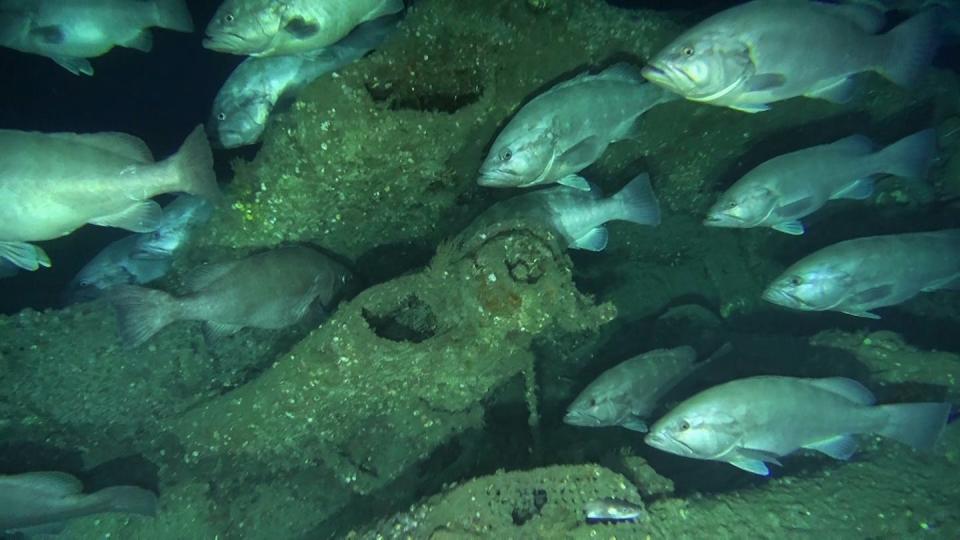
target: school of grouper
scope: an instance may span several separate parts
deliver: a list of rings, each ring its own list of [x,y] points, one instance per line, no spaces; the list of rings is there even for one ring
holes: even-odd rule
[[[934,5],[883,34],[885,15],[872,5],[776,0],[755,0],[719,12],[681,34],[642,68],[622,63],[561,82],[525,104],[498,134],[479,170],[479,185],[494,188],[530,188],[553,184],[496,204],[476,220],[481,224],[519,216],[551,229],[572,248],[599,251],[607,244],[606,221],[619,220],[654,226],[661,215],[647,175],[639,174],[619,192],[606,199],[578,173],[596,161],[611,143],[630,137],[639,117],[658,104],[682,98],[751,113],[766,111],[775,102],[800,96],[837,102],[850,100],[855,74],[871,70],[900,86],[920,77],[936,51],[942,7]],[[241,259],[200,266],[187,278],[188,295],[181,297],[137,286],[162,276],[193,226],[206,220],[220,196],[207,137],[198,126],[174,155],[156,162],[144,141],[125,133],[46,133],[0,130],[0,259],[24,271],[52,265],[36,242],[62,237],[88,223],[139,233],[106,247],[75,279],[70,296],[74,301],[106,293],[118,312],[122,337],[129,346],[136,347],[175,320],[200,320],[211,337],[232,334],[245,327],[280,328],[299,321],[316,301],[328,306],[349,276],[346,268],[308,247],[281,247]],[[647,445],[685,457],[726,462],[751,473],[769,475],[768,465],[800,449],[816,450],[837,459],[848,459],[856,450],[855,434],[875,433],[921,449],[930,449],[945,427],[951,407],[946,402],[875,405],[872,393],[854,379],[763,376],[730,381],[692,396],[647,428],[645,421],[664,394],[698,367],[692,347],[650,351],[602,373],[570,406],[564,421],[577,427],[620,426],[646,433]],[[226,0],[208,26],[205,48],[248,57],[226,81],[213,106],[208,132],[225,148],[257,143],[274,106],[317,78],[358,59],[379,45],[403,16],[402,0]],[[861,134],[774,157],[747,173],[720,196],[703,223],[708,227],[768,227],[792,235],[804,234],[802,220],[834,199],[866,199],[872,195],[874,178],[886,174],[922,181],[937,150],[932,127],[880,148]],[[811,254],[792,265],[764,291],[764,300],[798,310],[830,310],[877,319],[876,309],[900,303],[920,293],[960,287],[960,229],[849,239]],[[191,33],[193,21],[183,0],[1,0],[0,45],[49,58],[75,74],[93,75],[90,61],[117,45],[149,51],[152,26]],[[135,486],[118,486],[85,495],[78,480],[63,472],[38,472],[0,477],[0,531],[50,531],[70,518],[106,511],[155,514],[156,495]],[[165,193],[186,193],[164,210],[150,198]]]

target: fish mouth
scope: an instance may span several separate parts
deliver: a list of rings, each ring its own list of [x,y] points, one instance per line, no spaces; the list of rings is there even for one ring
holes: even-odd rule
[[[800,307],[804,306],[804,302],[803,302],[795,296],[780,289],[773,287],[768,288],[762,293],[761,298],[766,301],[775,304],[787,307]]]
[[[641,69],[641,75],[645,78],[652,81],[655,80],[663,80],[668,78],[668,75],[663,67],[655,63],[651,63]]]
[[[706,216],[702,223],[705,226],[711,227],[734,228],[749,228],[748,221],[742,217],[723,211],[718,212],[709,212]]]
[[[653,448],[663,449],[669,444],[670,440],[665,436],[661,433],[657,432],[651,432],[644,438],[644,442],[650,446],[655,447]]]
[[[494,170],[488,171],[481,171],[477,181],[478,185],[485,187],[510,187],[515,185],[516,183],[513,176],[502,171]]]
[[[677,81],[678,77],[684,79],[690,84],[694,84],[689,75],[683,71],[661,63],[653,63],[644,67],[641,71],[641,75],[649,81],[656,84],[670,88],[674,88],[678,86]]]
[[[222,33],[210,34],[208,33],[202,42],[202,46],[207,49],[217,52],[236,54],[247,54],[246,40],[238,34],[232,33]]]
[[[563,422],[569,425],[583,427],[595,427],[599,424],[595,419],[581,413],[569,412],[563,417]]]
[[[645,443],[650,446],[659,450],[669,453],[686,457],[695,455],[692,449],[682,442],[658,432],[650,432],[644,439]]]

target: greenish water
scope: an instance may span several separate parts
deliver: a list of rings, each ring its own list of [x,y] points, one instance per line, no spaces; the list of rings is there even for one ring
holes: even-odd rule
[[[119,483],[137,485],[160,494],[155,518],[112,513],[72,520],[64,538],[754,538],[956,538],[960,533],[960,430],[949,424],[933,451],[924,453],[874,436],[862,436],[859,452],[846,463],[810,452],[783,458],[770,477],[752,475],[724,463],[678,457],[644,445],[642,434],[616,427],[584,428],[562,424],[568,403],[598,374],[635,354],[690,344],[702,359],[727,342],[733,349],[666,395],[653,419],[697,392],[734,379],[759,375],[855,378],[883,403],[959,400],[960,292],[942,289],[878,311],[881,320],[780,308],[760,299],[763,289],[791,263],[823,247],[851,238],[960,227],[960,82],[949,42],[928,75],[907,90],[872,74],[859,75],[853,99],[844,105],[797,97],[756,115],[680,100],[658,106],[641,117],[639,134],[613,145],[581,174],[611,194],[640,172],[649,172],[663,215],[657,228],[612,222],[606,250],[571,251],[549,231],[519,220],[502,224],[485,237],[459,235],[483,209],[515,193],[478,187],[476,173],[491,144],[518,108],[562,80],[623,61],[642,65],[684,29],[716,9],[697,5],[623,7],[592,1],[421,0],[379,50],[306,88],[290,109],[271,118],[261,147],[239,154],[217,152],[226,199],[175,260],[173,273],[151,287],[181,293],[190,270],[205,262],[236,259],[280,245],[312,245],[348,264],[357,277],[328,317],[313,309],[301,322],[280,330],[247,329],[221,340],[207,341],[198,322],[176,322],[136,349],[123,348],[112,308],[105,299],[65,307],[18,289],[42,277],[22,276],[0,282],[8,315],[0,317],[0,473],[58,469],[78,476],[88,492]],[[939,155],[926,186],[885,177],[869,201],[835,201],[806,220],[807,233],[798,238],[767,229],[704,228],[703,216],[722,191],[754,167],[776,155],[862,133],[885,145],[929,126],[937,130]],[[643,503],[644,517],[633,523],[587,524],[584,504],[605,497]],[[70,236],[45,246],[54,258],[75,259],[84,240]]]

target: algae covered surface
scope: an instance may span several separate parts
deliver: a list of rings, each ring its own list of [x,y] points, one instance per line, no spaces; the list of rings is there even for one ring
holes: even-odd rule
[[[133,482],[158,491],[162,507],[154,519],[108,514],[70,521],[67,538],[777,538],[956,538],[960,533],[960,432],[950,424],[933,453],[918,453],[886,440],[867,436],[850,463],[809,455],[790,456],[771,478],[754,478],[728,465],[666,456],[643,444],[642,434],[614,428],[591,430],[562,425],[565,407],[597,374],[635,353],[689,343],[704,357],[727,341],[734,349],[668,398],[668,408],[696,390],[736,378],[762,374],[854,377],[876,392],[881,402],[960,400],[960,292],[943,291],[913,299],[872,322],[837,314],[788,312],[763,304],[759,293],[787,264],[827,244],[857,236],[960,226],[953,201],[960,195],[960,78],[949,68],[937,67],[918,85],[905,90],[866,74],[847,105],[795,98],[755,115],[678,100],[644,114],[637,137],[616,144],[582,174],[611,194],[640,172],[649,172],[664,214],[658,228],[610,224],[610,245],[601,253],[568,252],[554,234],[518,220],[479,237],[458,236],[483,209],[509,195],[476,186],[477,169],[495,135],[524,103],[559,81],[623,61],[641,64],[705,12],[620,9],[601,0],[418,0],[385,45],[364,59],[312,84],[287,111],[272,119],[255,158],[235,161],[224,204],[195,236],[162,288],[177,292],[191,267],[281,245],[311,244],[347,262],[357,272],[357,289],[326,317],[317,314],[283,331],[250,330],[211,344],[193,323],[176,323],[136,350],[122,348],[110,307],[103,301],[0,318],[0,441],[11,460],[80,474],[91,485]],[[883,179],[872,202],[838,202],[801,239],[766,230],[723,230],[702,227],[703,212],[731,182],[773,155],[861,132],[886,144],[929,125],[937,127],[941,157],[927,186]],[[584,505],[601,498],[616,498],[644,508],[634,522],[587,524]]]

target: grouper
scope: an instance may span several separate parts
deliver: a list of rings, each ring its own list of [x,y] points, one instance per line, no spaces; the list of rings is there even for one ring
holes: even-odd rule
[[[637,120],[648,110],[659,104],[676,99],[671,93],[644,81],[639,68],[621,62],[595,74],[584,73],[554,86],[522,107],[497,136],[480,168],[478,184],[485,187],[529,187],[543,184],[558,183],[586,191],[590,189],[586,181],[577,174],[600,158],[611,143],[636,136]]]
[[[57,532],[67,520],[105,512],[115,512],[130,513],[150,516],[155,515],[157,508],[157,498],[153,492],[134,486],[118,486],[108,487],[92,493],[82,493],[82,484],[77,478],[62,472],[43,471],[11,475],[0,475],[0,532],[22,532],[26,534]]]
[[[598,188],[592,185],[589,192],[562,185],[530,191],[494,204],[473,221],[463,236],[470,237],[496,229],[499,224],[511,221],[517,221],[549,230],[564,240],[569,248],[591,251],[601,251],[606,247],[609,235],[605,224],[611,221],[624,221],[640,225],[655,226],[659,224],[661,217],[659,205],[646,172],[634,178],[618,192],[609,197],[603,197]]]
[[[930,292],[942,289],[960,289],[960,228],[937,231],[865,237],[843,241],[826,247],[803,258],[786,269],[762,294],[764,300],[789,308],[806,311],[837,311],[859,317],[879,319],[879,315],[872,312],[875,308],[899,304],[923,292]]]
[[[644,433],[648,429],[646,421],[664,396],[678,384],[696,370],[729,351],[730,345],[726,344],[705,361],[695,364],[697,356],[695,350],[688,346],[654,350],[632,357],[603,372],[582,391],[569,406],[563,420],[566,424],[584,427],[619,426]]]
[[[853,75],[873,70],[902,87],[918,79],[933,57],[940,40],[940,9],[932,9],[917,15],[884,34],[877,34],[886,24],[883,12],[865,4],[830,4],[825,2],[784,0],[754,0],[725,10],[699,23],[679,36],[656,55],[643,72],[648,80],[692,100],[753,113],[768,110],[771,103],[802,96],[842,103],[850,99],[855,88]]]
[[[216,201],[220,199],[210,147],[202,128],[197,126],[174,155],[160,162],[154,162],[151,152],[143,141],[131,135],[111,132],[88,134],[66,133],[47,133],[0,130],[0,256],[27,270],[35,270],[40,266],[50,266],[50,259],[42,249],[29,243],[65,236],[85,224],[117,227],[136,232],[150,232],[162,225],[161,207],[149,198],[166,193],[185,192]]]
[[[873,196],[875,179],[886,174],[912,179],[923,179],[936,153],[937,145],[935,130],[929,129],[908,136],[881,150],[866,136],[855,135],[830,143],[798,150],[770,159],[747,173],[722,194],[709,211],[704,224],[708,226],[738,228],[768,227],[787,234],[798,235],[805,232],[801,219],[815,212],[831,200],[842,199],[862,200]]]
[[[399,16],[387,16],[360,25],[344,38],[334,44],[312,52],[290,55],[248,58],[238,65],[226,80],[215,98],[207,128],[213,139],[226,149],[257,143],[275,106],[281,101],[290,101],[295,98],[298,92],[315,80],[347,65],[360,58],[382,42],[395,27]]]
[[[856,451],[856,434],[876,434],[899,441],[919,450],[931,450],[946,425],[950,408],[950,403],[917,403],[877,405],[871,392],[855,380],[840,377],[815,379],[774,376],[758,376],[733,381],[710,388],[681,403],[653,425],[645,440],[647,444],[666,452],[690,458],[726,462],[753,474],[769,475],[768,463],[779,464],[779,459],[803,448],[817,451],[839,460],[849,459]]]
[[[214,339],[231,335],[246,327],[278,329],[297,323],[317,301],[322,309],[329,309],[350,276],[346,268],[329,257],[311,248],[297,246],[276,248],[240,259],[203,265],[190,272],[186,279],[187,295],[177,297],[163,291],[128,285],[116,286],[108,296],[117,313],[121,338],[128,347],[134,347],[146,341],[169,324],[183,320],[204,321],[206,336]]]
[[[403,11],[404,5],[403,0],[288,0],[281,2],[274,0],[224,0],[206,29],[207,37],[202,46],[215,51],[248,56],[272,56],[315,52],[340,40],[354,28],[362,23]]]
[[[157,27],[183,32],[193,32],[193,22],[184,0],[0,0],[0,45],[49,58],[75,75],[93,75],[94,71],[88,59],[105,54],[115,46],[127,47],[147,52],[152,49],[153,42],[150,27]]]

